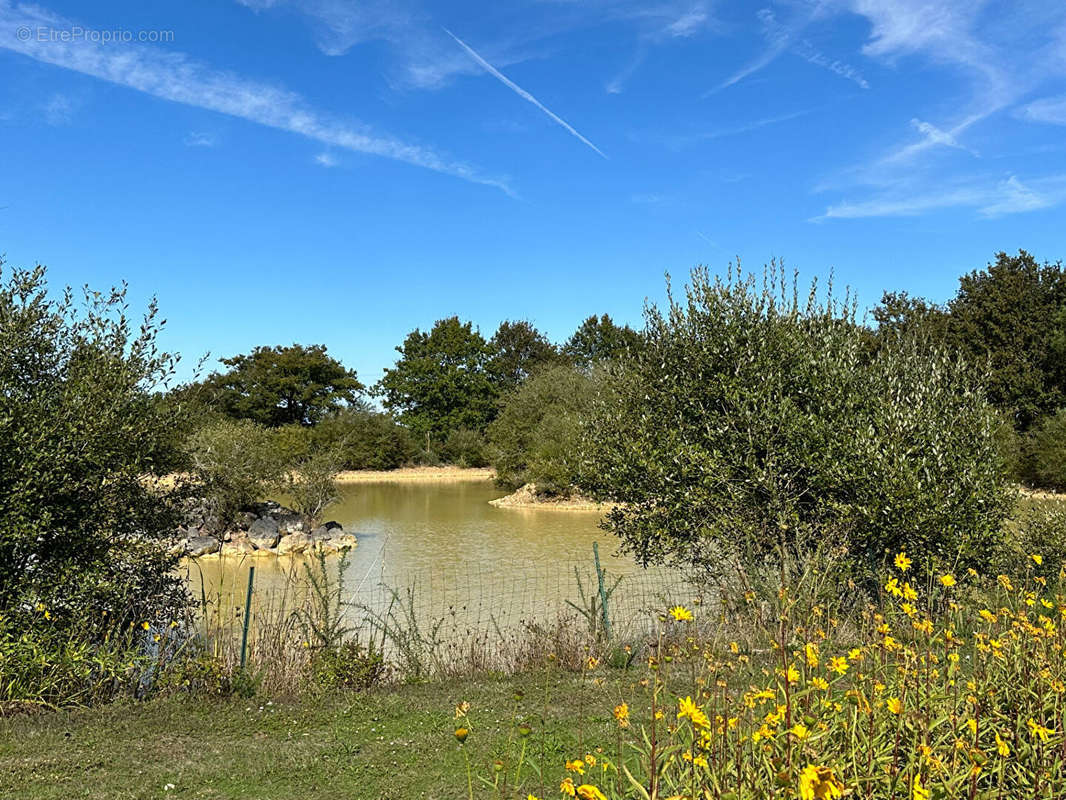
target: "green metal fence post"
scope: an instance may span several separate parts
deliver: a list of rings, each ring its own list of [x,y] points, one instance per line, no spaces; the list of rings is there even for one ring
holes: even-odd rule
[[[597,542],[593,542],[593,548],[598,584],[599,593],[601,601],[603,622],[605,632],[608,642],[611,638],[611,630],[609,616],[607,595],[604,584],[604,571],[601,569]]]
[[[250,607],[253,589],[253,584],[255,567],[250,565],[243,624],[242,639],[241,644],[240,667],[243,672],[246,661],[246,654],[248,634],[250,618]]]

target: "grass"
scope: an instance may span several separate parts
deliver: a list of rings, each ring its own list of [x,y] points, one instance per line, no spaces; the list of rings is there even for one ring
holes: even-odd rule
[[[451,798],[466,795],[466,770],[454,736],[454,705],[468,700],[478,721],[465,746],[476,769],[488,772],[497,752],[507,741],[516,687],[529,691],[531,679],[511,678],[412,685],[298,701],[175,698],[0,720],[0,797],[33,800],[168,798],[286,800],[298,796],[318,799]],[[558,676],[547,710],[546,755],[552,764],[572,755],[579,734],[572,723],[574,702],[585,694],[591,708],[594,689],[569,676]],[[537,778],[530,775],[530,791],[536,791]]]

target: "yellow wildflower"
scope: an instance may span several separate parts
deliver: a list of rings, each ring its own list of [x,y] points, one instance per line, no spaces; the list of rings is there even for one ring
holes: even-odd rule
[[[595,786],[590,784],[582,784],[576,788],[576,796],[582,800],[607,800],[606,796]]]
[[[1038,738],[1043,742],[1047,742],[1050,734],[1054,731],[1047,728],[1036,722],[1033,718],[1029,718],[1027,725],[1033,737]]]
[[[1038,566],[1042,565],[1043,560],[1041,555],[1037,554],[1032,554],[1030,557],[1033,561]]]
[[[455,706],[454,718],[457,720],[466,716],[470,708],[470,704],[466,701],[463,701]]]
[[[576,794],[576,789],[572,779],[570,777],[566,777],[560,784],[560,790],[562,794],[567,795],[574,798]]]
[[[849,665],[845,657],[835,657],[831,659],[830,670],[840,675],[842,675],[848,671]]]
[[[905,573],[910,567],[913,562],[911,559],[906,556],[905,552],[902,551],[897,554],[894,560],[894,564],[900,571]]]
[[[798,670],[794,665],[790,665],[786,671],[786,677],[789,683],[797,683],[800,678],[800,674]]]
[[[902,711],[902,702],[900,698],[896,697],[891,697],[886,700],[886,705],[890,712],[899,715]]]
[[[463,744],[467,738],[469,734],[468,728],[464,727],[457,727],[455,730],[455,736],[459,743]]]
[[[995,737],[996,746],[998,754],[1002,757],[1007,757],[1010,753],[1010,749],[1006,742],[1001,737],[997,731]]]
[[[939,577],[940,582],[943,586],[948,588],[952,587],[956,585],[956,580],[953,575],[949,574],[945,574]]]
[[[804,650],[806,662],[810,667],[817,667],[819,662],[818,652],[818,648],[817,644],[811,643],[806,643]]]
[[[620,727],[624,728],[629,727],[629,709],[627,704],[623,702],[615,707],[613,711],[614,718],[616,719]]]
[[[573,772],[580,775],[584,775],[585,762],[579,758],[574,760],[565,762],[565,769],[570,772]]]
[[[824,766],[809,765],[802,770],[799,780],[801,800],[834,800],[843,796],[844,787],[841,781],[836,777],[831,768]]]
[[[930,796],[929,789],[923,785],[921,774],[920,773],[915,775],[912,790],[912,796],[913,800],[929,800]]]
[[[690,695],[679,701],[679,711],[677,717],[690,719],[693,725],[698,728],[710,728],[709,720],[706,715],[692,699]]]
[[[675,621],[691,621],[693,618],[692,612],[683,606],[677,605],[668,611]]]

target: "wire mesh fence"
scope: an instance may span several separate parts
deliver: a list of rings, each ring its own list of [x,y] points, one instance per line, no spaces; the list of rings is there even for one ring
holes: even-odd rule
[[[248,661],[252,664],[278,658],[280,653],[310,647],[307,622],[333,605],[348,635],[376,641],[387,657],[411,672],[447,672],[453,669],[514,667],[533,651],[587,652],[590,644],[638,639],[670,605],[690,603],[699,590],[674,569],[630,567],[620,574],[609,569],[598,572],[591,551],[586,559],[545,560],[516,563],[443,563],[415,570],[358,575],[339,559],[295,561],[282,571],[275,565],[258,565],[249,606]],[[218,646],[235,661],[245,619],[247,567],[233,569],[226,588],[200,586],[202,606]]]

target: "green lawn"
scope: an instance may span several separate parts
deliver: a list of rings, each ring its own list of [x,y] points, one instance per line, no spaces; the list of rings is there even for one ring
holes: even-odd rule
[[[35,800],[158,798],[352,799],[403,798],[466,798],[467,792],[464,760],[454,737],[454,705],[464,699],[471,703],[468,752],[475,769],[475,796],[491,796],[491,792],[477,785],[477,774],[492,775],[492,761],[499,756],[513,766],[515,759],[505,755],[517,689],[526,692],[519,705],[536,730],[528,741],[537,762],[543,745],[547,764],[544,796],[556,796],[564,758],[577,755],[582,715],[586,735],[611,730],[609,695],[570,676],[555,675],[544,727],[538,722],[544,706],[543,676],[416,685],[303,701],[180,698],[0,720],[0,798]],[[526,770],[523,792],[541,793],[540,778]],[[580,713],[581,705],[595,716]]]

